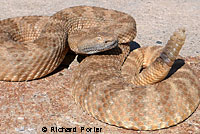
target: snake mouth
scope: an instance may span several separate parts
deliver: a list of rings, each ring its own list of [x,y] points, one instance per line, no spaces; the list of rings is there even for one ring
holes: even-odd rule
[[[79,51],[84,54],[92,54],[105,51],[109,50],[117,46],[118,45],[118,41],[117,40],[115,41],[106,42],[102,44],[96,44],[92,46],[87,47],[89,46],[83,48],[80,50]]]

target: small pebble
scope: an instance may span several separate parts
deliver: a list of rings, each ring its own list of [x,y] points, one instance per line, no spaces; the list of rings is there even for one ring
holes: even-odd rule
[[[162,42],[160,41],[156,41],[157,44],[162,44]]]

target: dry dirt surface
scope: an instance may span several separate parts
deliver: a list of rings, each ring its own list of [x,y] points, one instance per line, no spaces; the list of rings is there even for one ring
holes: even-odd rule
[[[85,112],[81,110],[81,108],[75,104],[74,100],[71,94],[70,79],[72,77],[72,73],[77,66],[77,62],[72,62],[69,67],[62,66],[52,74],[44,78],[27,82],[6,82],[0,81],[0,133],[4,133],[8,134],[15,133],[30,134],[42,133],[47,129],[47,134],[54,130],[54,133],[62,133],[60,128],[65,128],[69,131],[72,127],[71,131],[76,130],[77,133],[87,133],[124,134],[176,134],[200,134],[200,108],[199,106],[193,115],[183,122],[175,126],[169,128],[156,131],[138,131],[128,130],[111,126],[94,119]],[[164,45],[173,31],[179,27],[185,27],[187,34],[187,38],[181,54],[186,57],[185,59],[196,72],[200,79],[200,14],[200,0],[170,0],[166,1],[162,0],[136,0],[132,1],[128,0],[103,0],[99,1],[95,0],[28,0],[0,0],[0,20],[5,19],[10,17],[36,15],[50,15],[62,9],[73,6],[83,5],[98,6],[118,10],[131,14],[136,19],[138,32],[137,37],[135,40],[140,46],[149,45]]]

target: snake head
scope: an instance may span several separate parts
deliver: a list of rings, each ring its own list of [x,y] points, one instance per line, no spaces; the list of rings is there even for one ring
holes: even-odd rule
[[[91,29],[82,29],[69,34],[68,37],[68,42],[70,49],[76,53],[83,54],[92,54],[104,51],[109,50],[117,46],[118,43],[117,36],[110,32],[104,32],[100,30],[98,30],[94,28],[89,28]]]

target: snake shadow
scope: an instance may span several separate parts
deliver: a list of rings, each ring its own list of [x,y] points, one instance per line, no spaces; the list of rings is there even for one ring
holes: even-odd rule
[[[122,53],[122,51],[118,46],[114,48],[113,49],[102,52],[96,53],[95,55],[118,55]],[[130,52],[136,49],[141,47],[137,42],[133,41],[131,41],[130,43],[129,41],[130,48]],[[77,60],[79,63],[84,59],[89,56],[91,55],[78,55]],[[118,51],[113,51],[114,49]],[[95,54],[91,54],[93,55]],[[113,52],[115,53],[112,53]]]
[[[55,74],[56,73],[58,73],[64,69],[68,69],[70,65],[75,59],[76,58],[77,55],[77,59],[78,64],[79,63],[84,59],[89,56],[91,55],[78,55],[73,52],[74,51],[69,51],[66,55],[63,61],[54,71],[47,75],[41,78],[43,78],[48,77]],[[138,48],[140,48],[140,46],[137,42],[133,41],[129,43],[130,45],[130,51],[132,51]],[[117,47],[115,48],[114,48],[110,50],[103,52],[97,53],[96,55],[106,54],[108,51],[112,51],[114,49],[121,49]],[[119,50],[119,54],[121,53]],[[110,54],[109,52],[108,54]],[[61,73],[60,75],[62,75]],[[41,79],[40,77],[39,79]]]
[[[54,73],[58,73],[64,69],[68,69],[70,65],[75,59],[76,55],[77,57],[77,62],[79,63],[84,59],[89,56],[91,55],[79,55],[77,56],[74,52],[70,51],[69,51],[66,55],[63,61],[54,71],[47,75],[43,77],[43,78],[56,74]],[[166,76],[164,80],[169,78],[172,75],[180,68],[185,64],[185,61],[183,59],[177,58],[179,59],[176,59],[169,72],[167,76]],[[136,49],[140,48],[141,46],[140,44],[134,41],[133,41],[129,43],[130,45],[130,52],[134,51]],[[121,48],[118,47],[114,48],[110,50],[103,52],[101,52],[94,55],[109,54],[110,54],[109,51],[112,51],[114,49],[119,49]],[[122,51],[117,51],[120,53],[113,53],[116,54],[120,54],[121,52]],[[62,75],[62,73],[59,74]]]
[[[52,72],[41,78],[43,78],[48,77],[55,74],[60,72],[64,69],[68,69],[71,63],[75,60],[76,56],[77,55],[73,52],[71,51],[66,54],[64,59],[60,65]],[[61,72],[59,75],[63,75]]]

